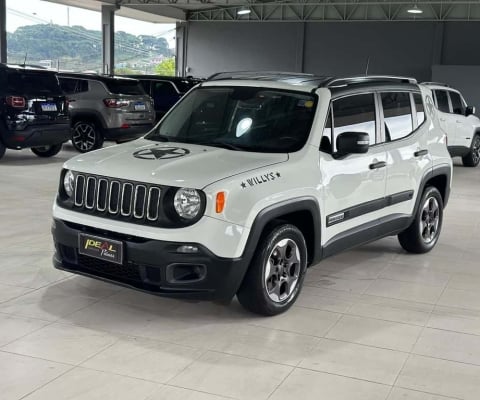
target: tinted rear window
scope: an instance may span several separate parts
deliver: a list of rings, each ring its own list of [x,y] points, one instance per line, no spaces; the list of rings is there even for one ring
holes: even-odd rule
[[[10,94],[33,95],[60,95],[62,92],[55,74],[51,73],[24,71],[19,72],[15,71],[7,71],[7,90]]]
[[[114,94],[137,95],[144,95],[145,93],[144,89],[138,81],[119,80],[115,80],[110,80],[104,82],[110,92]]]

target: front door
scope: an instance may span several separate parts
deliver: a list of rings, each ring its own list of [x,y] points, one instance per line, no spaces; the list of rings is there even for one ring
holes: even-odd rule
[[[344,96],[332,101],[330,117],[325,130],[320,153],[320,169],[322,182],[324,189],[324,202],[322,206],[322,218],[324,218],[324,228],[322,234],[322,245],[343,234],[347,235],[355,228],[361,225],[371,223],[383,216],[382,205],[385,194],[386,176],[386,153],[383,144],[378,143],[378,117],[374,93],[369,93]],[[336,158],[336,139],[342,132],[364,132],[369,134],[370,142],[370,147],[368,152],[364,154],[352,154],[340,158]]]

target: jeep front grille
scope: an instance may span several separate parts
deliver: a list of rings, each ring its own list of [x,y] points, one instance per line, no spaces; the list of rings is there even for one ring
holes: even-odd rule
[[[124,181],[91,175],[78,174],[75,179],[74,208],[101,214],[105,216],[117,216],[140,221],[145,220],[152,222],[159,220],[161,213],[160,209],[162,190],[160,187],[152,185],[140,183]]]

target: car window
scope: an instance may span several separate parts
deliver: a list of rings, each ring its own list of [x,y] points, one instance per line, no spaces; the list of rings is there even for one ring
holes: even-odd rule
[[[147,94],[150,94],[150,81],[146,80],[140,80],[140,83]]]
[[[385,137],[387,142],[397,140],[406,137],[413,131],[412,114],[410,95],[408,92],[389,92],[381,94],[381,100],[383,109],[385,129]]]
[[[440,111],[448,113],[450,112],[447,92],[444,90],[435,90],[435,94],[437,105],[437,107]]]
[[[56,75],[50,72],[36,71],[30,71],[27,70],[23,71],[7,71],[7,91],[12,94],[29,95],[60,95],[62,92]]]
[[[164,96],[178,96],[178,93],[170,82],[162,81],[158,81],[154,83],[154,89],[153,93],[157,95]]]
[[[370,139],[370,145],[376,144],[376,130],[375,103],[373,94],[361,94],[344,97],[333,101],[333,151],[336,152],[336,140],[339,135],[344,132],[363,132],[368,134]]]
[[[80,79],[64,78],[59,78],[60,85],[63,91],[67,94],[73,94],[88,91],[88,82],[85,80]]]
[[[425,111],[422,96],[420,93],[414,93],[413,95],[417,118],[417,126],[420,126],[425,120]]]
[[[451,100],[453,113],[456,114],[465,115],[465,107],[462,101],[460,94],[456,92],[450,91],[449,90],[450,100]]]
[[[114,94],[135,95],[145,95],[145,91],[138,81],[134,80],[120,79],[110,79],[106,81],[105,80],[105,84],[110,93]]]

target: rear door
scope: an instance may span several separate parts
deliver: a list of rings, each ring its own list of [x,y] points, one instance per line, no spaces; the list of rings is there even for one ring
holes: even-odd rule
[[[457,140],[457,132],[456,119],[452,112],[450,100],[447,90],[439,89],[435,89],[433,92],[436,106],[439,111],[439,119],[441,128],[446,132],[448,139],[448,146],[456,146]]]
[[[462,146],[460,147],[470,148],[474,131],[470,118],[465,116],[466,106],[464,101],[459,93],[455,91],[450,90],[448,91],[452,108],[452,113],[450,117],[451,121],[451,130],[455,132],[455,142],[448,145]]]
[[[349,234],[354,229],[365,224],[371,224],[384,215],[382,208],[385,193],[386,173],[386,154],[384,145],[378,142],[378,115],[374,93],[365,93],[346,96],[333,100],[331,106],[331,113],[325,129],[320,152],[320,169],[324,191],[324,203],[322,209],[326,219],[326,228],[322,236],[323,244],[336,236],[343,233]],[[335,157],[336,149],[336,138],[343,132],[365,132],[369,134],[370,144],[369,152],[363,154],[353,154],[339,158]]]
[[[380,114],[382,135],[387,155],[386,199],[387,205],[386,209],[389,215],[409,217],[412,213],[417,196],[421,180],[432,165],[431,156],[428,151],[428,125],[425,119],[424,102],[420,92],[398,91],[383,91],[377,94],[381,105]]]

